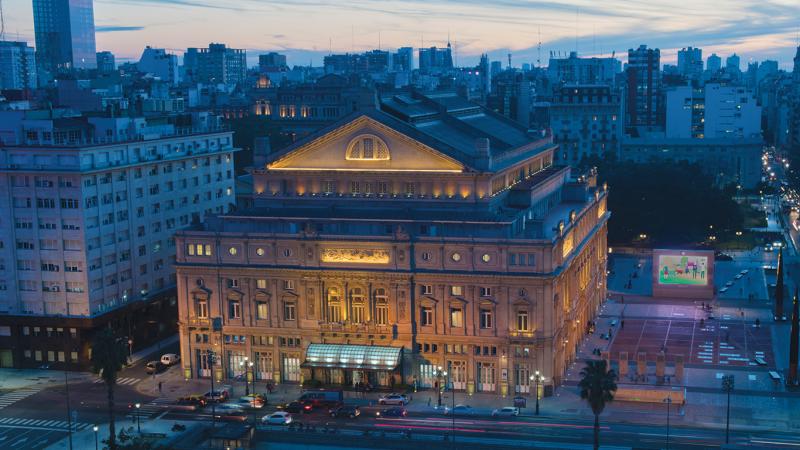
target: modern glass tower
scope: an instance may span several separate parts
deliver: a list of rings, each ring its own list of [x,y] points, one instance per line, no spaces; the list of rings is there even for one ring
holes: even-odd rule
[[[37,60],[37,64],[40,69],[51,74],[66,70],[96,68],[95,31],[93,13],[93,0],[33,0],[33,6]]]

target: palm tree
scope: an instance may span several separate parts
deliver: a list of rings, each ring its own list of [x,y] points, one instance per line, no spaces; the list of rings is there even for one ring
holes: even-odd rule
[[[599,450],[599,417],[607,403],[613,400],[614,393],[617,389],[616,381],[617,375],[613,369],[607,369],[607,365],[605,360],[588,360],[584,368],[580,371],[581,379],[578,385],[580,389],[580,397],[589,403],[595,418],[594,425],[594,449]]]
[[[116,336],[111,328],[106,328],[96,334],[93,341],[91,359],[93,372],[99,374],[106,384],[108,403],[109,437],[108,442],[109,450],[116,450],[117,446],[116,443],[114,413],[114,388],[116,384],[118,373],[127,362],[128,352],[124,340]]]

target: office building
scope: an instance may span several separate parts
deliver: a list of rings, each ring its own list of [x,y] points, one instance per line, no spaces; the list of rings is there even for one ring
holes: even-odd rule
[[[401,71],[410,72],[414,70],[414,51],[412,47],[402,47],[397,49],[397,51],[394,55],[394,71]]]
[[[270,153],[253,173],[253,209],[216,217],[176,234],[182,369],[185,378],[236,379],[245,375],[245,358],[254,363],[251,376],[258,381],[352,385],[361,382],[387,388],[404,384],[430,389],[437,384],[436,367],[447,368],[454,391],[492,393],[505,396],[532,392],[531,375],[537,371],[546,378],[539,391],[548,396],[562,381],[606,293],[606,256],[607,192],[596,185],[594,173],[579,176],[566,167],[551,164],[555,147],[549,136],[529,135],[527,129],[450,93],[392,95],[381,99],[381,109],[358,112],[282,150]],[[211,367],[208,351],[220,356]]]
[[[577,52],[570,52],[568,57],[564,58],[551,55],[547,70],[547,75],[551,82],[559,84],[582,85],[591,85],[604,84],[612,86],[616,86],[616,77],[621,71],[621,64],[619,60],[613,57],[609,58],[584,58],[578,57]]]
[[[68,71],[74,69],[92,69],[96,67],[95,29],[93,11],[93,0],[33,0],[33,11],[36,46],[37,67],[47,74],[48,78],[61,71]]]
[[[432,47],[428,48],[421,48],[418,50],[419,58],[419,69],[422,74],[437,74],[446,73],[453,69],[453,61],[450,43],[448,42],[447,47],[443,48]]]
[[[246,50],[229,48],[225,44],[211,43],[208,48],[188,48],[184,55],[184,64],[187,80],[196,83],[219,84],[234,85],[245,81],[247,68],[246,61]]]
[[[98,72],[103,73],[111,73],[116,71],[115,55],[108,51],[105,51],[96,53],[96,60]]]
[[[560,88],[553,96],[550,106],[550,126],[554,140],[559,146],[554,158],[559,164],[576,165],[586,158],[594,157],[601,159],[610,154],[617,155],[623,130],[621,102],[617,90],[607,85],[567,85]]]
[[[165,49],[154,48],[147,46],[144,50],[137,64],[137,68],[140,72],[149,73],[158,78],[172,85],[177,85],[180,81],[180,74],[177,55],[167,53]]]
[[[732,55],[726,58],[726,66],[725,64],[726,69],[731,71],[738,72],[741,70],[741,66],[740,57],[734,52]]]
[[[761,114],[762,108],[758,105],[753,91],[741,86],[731,86],[708,82],[703,88],[695,88],[688,86],[671,88],[665,92],[666,116],[666,138],[715,138],[726,139],[761,137]]]
[[[271,72],[285,68],[287,68],[287,60],[286,55],[281,54],[274,52],[259,55],[259,70],[263,73],[267,72]]]
[[[661,84],[660,49],[648,49],[645,44],[636,49],[628,49],[628,62],[626,68],[626,93],[625,97],[626,111],[626,125],[633,127],[643,126],[650,127],[658,125],[661,108]]]
[[[510,119],[514,120],[525,127],[529,127],[531,122],[531,112],[533,101],[536,98],[534,86],[530,81],[526,79],[523,73],[511,70],[508,70],[499,74],[491,79],[491,92],[487,98],[487,107],[500,114]],[[478,77],[482,87],[486,79]]]
[[[173,235],[179,229],[201,221],[207,214],[226,213],[234,201],[232,132],[220,129],[217,119],[195,113],[189,126],[177,126],[173,122],[190,123],[187,117],[171,122],[168,117],[140,118],[63,117],[51,111],[0,112],[4,138],[0,160],[0,190],[6,193],[0,201],[0,281],[0,360],[16,368],[48,366],[52,368],[87,370],[90,358],[89,347],[94,331],[109,325],[131,340],[131,349],[143,348],[175,331],[175,247]]]
[[[28,90],[37,88],[37,75],[34,49],[28,46],[26,42],[0,41],[0,89],[23,89]]]

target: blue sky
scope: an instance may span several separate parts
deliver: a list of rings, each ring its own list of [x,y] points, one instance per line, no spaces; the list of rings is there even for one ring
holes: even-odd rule
[[[704,59],[714,51],[723,57],[735,52],[741,56],[743,69],[750,60],[776,59],[784,69],[790,69],[800,30],[800,1],[795,0],[481,0],[193,0],[95,0],[95,20],[97,27],[97,49],[113,51],[120,60],[137,59],[145,45],[167,48],[180,55],[188,46],[205,46],[210,42],[222,42],[234,47],[247,49],[250,62],[254,62],[258,53],[272,50],[287,53],[291,64],[318,64],[331,48],[334,52],[361,51],[379,47],[393,49],[401,46],[444,45],[449,35],[456,48],[459,65],[475,64],[480,54],[487,51],[492,59],[505,61],[510,51],[513,65],[536,62],[538,55],[537,44],[541,36],[543,65],[551,51],[566,52],[577,49],[581,55],[610,55],[613,50],[624,59],[627,49],[642,44],[662,48],[662,62],[675,63],[677,49],[687,46],[702,47]],[[4,0],[6,38],[34,41],[31,0]]]

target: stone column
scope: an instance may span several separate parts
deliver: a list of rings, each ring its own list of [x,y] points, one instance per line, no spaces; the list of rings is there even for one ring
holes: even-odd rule
[[[628,374],[629,365],[628,352],[619,352],[619,377],[622,378]]]
[[[663,378],[665,373],[665,355],[662,351],[661,353],[657,355],[656,368],[656,376],[659,378]]]

